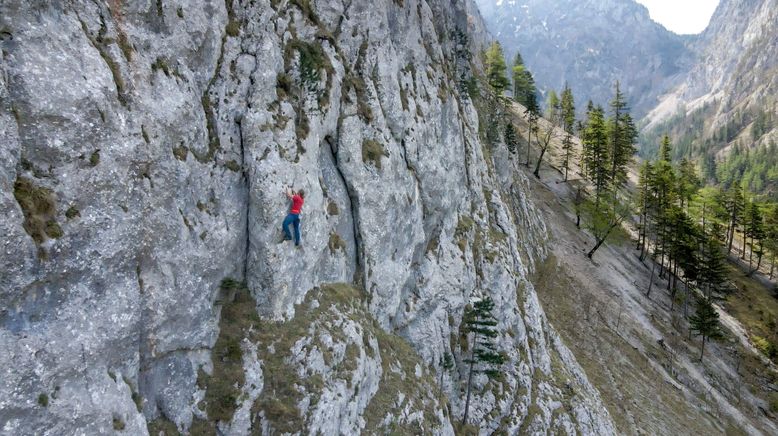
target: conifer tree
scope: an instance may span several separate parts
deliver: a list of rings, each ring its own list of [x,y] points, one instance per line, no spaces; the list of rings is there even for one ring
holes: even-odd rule
[[[757,250],[758,259],[756,268],[748,273],[750,275],[757,271],[761,265],[761,260],[763,252],[761,247],[765,234],[764,224],[762,214],[759,205],[753,200],[748,203],[746,213],[746,222],[744,238],[744,252],[745,250],[745,241],[750,237],[749,248],[750,252],[749,257],[749,269],[752,265],[754,250],[754,244],[756,240],[759,246]]]
[[[772,280],[774,275],[776,259],[776,254],[778,254],[778,204],[772,204],[767,208],[767,212],[765,215],[765,246],[769,252],[771,257],[769,279]]]
[[[649,214],[651,203],[651,190],[650,183],[652,179],[652,173],[653,169],[650,161],[644,161],[639,168],[639,172],[637,188],[635,195],[635,204],[637,208],[638,218],[638,239],[636,248],[641,250],[639,258],[642,262],[645,257],[645,251],[647,240],[649,224]]]
[[[477,371],[483,372],[490,378],[497,378],[500,374],[498,369],[505,361],[505,356],[497,351],[494,340],[498,335],[496,328],[498,322],[492,313],[494,302],[489,296],[474,303],[472,310],[466,310],[463,320],[465,324],[467,333],[473,335],[470,357],[464,361],[469,364],[466,400],[462,424],[466,426],[470,402],[473,373]]]
[[[696,310],[695,314],[691,316],[689,320],[690,324],[690,331],[694,333],[698,336],[702,336],[700,360],[702,361],[704,354],[704,350],[706,339],[719,339],[723,337],[720,326],[718,313],[708,299],[698,297]]]
[[[510,83],[506,75],[506,69],[507,69],[502,48],[499,42],[495,41],[491,45],[486,51],[485,60],[485,64],[487,80],[489,84],[496,94],[498,96],[502,96],[504,92],[510,84]]]
[[[583,139],[586,151],[585,155],[588,178],[594,186],[595,204],[599,207],[600,200],[603,195],[608,189],[610,180],[609,176],[608,159],[608,139],[603,111],[601,107],[596,107],[589,112]]]
[[[534,83],[532,86],[532,91],[528,93],[526,97],[527,105],[525,112],[528,122],[528,137],[526,159],[525,166],[529,166],[530,158],[530,150],[532,133],[536,133],[536,137],[537,135],[539,114],[540,109],[537,102],[537,98],[534,89]]]
[[[549,92],[546,105],[546,117],[554,126],[559,125],[561,118],[561,103],[559,98],[556,92],[552,88]]]
[[[530,85],[528,79],[531,75],[528,76],[528,72],[524,64],[521,56],[519,52],[517,52],[514,58],[512,68],[513,94],[513,100],[526,107],[527,105],[527,97],[529,86]]]
[[[627,168],[636,150],[635,146],[635,142],[637,135],[637,131],[631,118],[624,94],[621,92],[618,80],[615,86],[615,95],[610,104],[612,116],[609,123],[609,140],[610,146],[608,158],[610,159],[610,171],[608,178],[615,188],[620,187],[626,180]]]
[[[735,184],[729,190],[725,198],[725,207],[728,213],[728,220],[729,220],[727,232],[728,244],[728,248],[727,253],[731,253],[736,230],[743,220],[744,200],[743,193],[740,185]]]
[[[681,208],[687,206],[693,195],[699,190],[701,183],[693,163],[684,157],[679,164],[678,185],[678,191],[681,202]]]
[[[711,237],[705,237],[702,249],[700,271],[700,285],[707,298],[711,300],[713,290],[720,288],[727,278],[725,258],[723,252],[723,248],[717,240]]]
[[[504,135],[504,139],[506,146],[511,154],[516,154],[517,150],[518,142],[518,138],[516,130],[512,122],[508,121],[506,124]]]
[[[564,171],[564,181],[568,181],[568,174],[571,160],[574,152],[573,145],[573,137],[575,121],[575,111],[574,98],[571,89],[566,83],[561,95],[561,113],[562,123],[565,134],[562,142],[563,158],[562,167]]]

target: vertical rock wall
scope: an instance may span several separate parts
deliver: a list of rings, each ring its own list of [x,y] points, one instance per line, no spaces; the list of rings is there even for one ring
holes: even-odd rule
[[[464,409],[465,343],[459,332],[464,307],[474,298],[489,295],[496,301],[500,347],[509,357],[502,382],[476,377],[471,417],[486,433],[495,430],[613,433],[609,418],[574,359],[548,325],[527,276],[534,258],[544,255],[545,228],[526,195],[527,184],[506,150],[481,143],[476,108],[460,83],[476,70],[485,33],[472,4],[437,0],[353,1],[296,0],[111,2],[7,2],[0,5],[2,72],[0,76],[0,200],[4,209],[0,321],[0,367],[0,428],[9,433],[104,433],[120,427],[135,434],[145,434],[148,422],[170,421],[182,431],[211,418],[197,405],[209,395],[197,381],[199,372],[214,373],[223,358],[211,353],[219,333],[220,283],[226,276],[245,281],[263,320],[252,326],[277,337],[247,333],[241,347],[245,369],[237,413],[219,428],[233,434],[280,431],[270,403],[262,402],[275,360],[303,376],[317,374],[323,383],[294,385],[292,410],[304,417],[302,430],[389,428],[433,419],[428,431],[447,434]],[[302,248],[281,242],[280,223],[288,207],[284,188],[305,189]],[[334,282],[353,283],[360,297],[336,299],[327,318],[312,317],[308,333],[288,330],[325,300],[312,289]],[[448,402],[405,392],[399,376],[434,391],[439,380]],[[445,353],[453,353],[459,368],[441,375],[438,363]],[[403,337],[416,354],[410,361],[395,360],[409,351],[393,342]],[[332,365],[355,361],[353,371],[343,374]],[[287,349],[275,349],[281,336],[289,340]]]

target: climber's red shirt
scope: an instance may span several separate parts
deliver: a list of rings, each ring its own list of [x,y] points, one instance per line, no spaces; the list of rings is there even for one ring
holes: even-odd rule
[[[304,201],[302,197],[298,195],[294,195],[292,198],[292,206],[290,212],[290,213],[295,214],[299,214],[303,205]]]

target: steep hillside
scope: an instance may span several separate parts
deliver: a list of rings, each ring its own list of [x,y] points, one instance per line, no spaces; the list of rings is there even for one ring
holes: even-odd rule
[[[633,0],[588,0],[584,1],[564,0],[477,0],[489,29],[504,46],[510,60],[518,49],[542,91],[560,90],[565,82],[569,83],[582,108],[589,99],[605,105],[611,98],[615,81],[620,79],[623,91],[632,98],[631,104],[638,118],[654,107],[658,96],[669,89],[691,66],[693,55],[689,45],[693,39],[673,34],[651,20],[647,9]]]
[[[483,28],[474,6],[461,1],[426,0],[364,1],[315,0],[103,2],[46,2],[5,1],[0,4],[0,206],[6,212],[0,222],[4,248],[0,256],[0,429],[9,434],[177,433],[232,434],[408,432],[451,434],[464,409],[469,340],[461,328],[464,309],[477,298],[490,295],[496,303],[497,346],[507,359],[496,381],[476,373],[470,418],[482,432],[614,434],[611,418],[577,362],[547,322],[528,276],[546,250],[546,228],[527,192],[529,184],[505,149],[482,144],[475,106],[456,84],[479,70],[468,54],[482,50]],[[282,191],[289,186],[306,191],[301,249],[282,242],[279,226],[288,206]],[[441,366],[447,352],[455,357],[453,370]]]
[[[770,114],[773,121],[778,113],[778,58],[774,55],[778,50],[778,0],[722,0],[698,43],[701,54],[694,66],[679,85],[663,97],[659,105],[650,112],[646,119],[648,133],[670,131],[677,141],[684,142],[683,151],[695,154],[716,153],[739,140],[746,145],[767,144],[770,138],[778,139],[775,129],[778,125],[775,121],[753,133],[753,123],[764,113]],[[656,147],[652,144],[646,144],[650,150]]]
[[[700,338],[690,336],[688,319],[684,316],[681,297],[673,299],[666,279],[653,274],[651,255],[642,261],[629,232],[635,232],[630,222],[623,231],[616,231],[591,260],[585,255],[596,242],[584,214],[580,228],[576,225],[576,200],[578,188],[592,188],[586,180],[580,178],[580,167],[573,165],[567,183],[558,165],[563,153],[561,135],[557,133],[551,142],[538,178],[531,177],[530,195],[547,224],[549,236],[549,255],[536,268],[531,279],[549,321],[573,352],[610,413],[618,434],[704,435],[713,434],[773,434],[777,432],[778,397],[775,390],[778,370],[749,340],[757,334],[768,335],[762,331],[753,329],[755,323],[767,327],[762,320],[770,318],[775,305],[763,303],[775,298],[765,290],[761,295],[750,282],[747,299],[737,292],[718,304],[725,337],[706,344],[704,360],[700,361]],[[528,131],[523,106],[516,104],[512,111],[520,132]],[[754,281],[738,272],[729,277],[736,282]],[[573,149],[580,154],[581,142],[574,140]],[[531,157],[536,158],[539,151],[533,147]]]

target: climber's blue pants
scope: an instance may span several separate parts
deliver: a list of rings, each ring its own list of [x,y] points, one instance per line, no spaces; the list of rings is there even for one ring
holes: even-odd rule
[[[294,226],[294,235],[295,245],[299,245],[300,241],[300,221],[299,214],[295,214],[289,213],[284,220],[282,226],[284,233],[286,239],[292,239],[288,226],[291,224]]]

